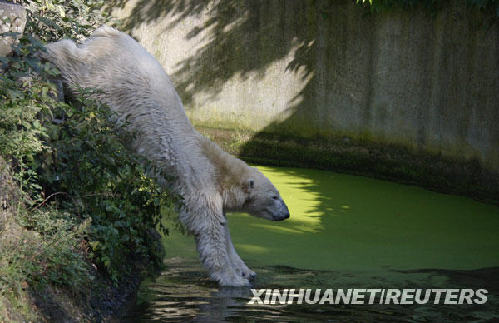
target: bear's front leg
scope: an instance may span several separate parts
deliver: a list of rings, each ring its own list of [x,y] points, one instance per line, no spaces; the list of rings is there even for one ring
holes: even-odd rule
[[[248,278],[243,276],[235,270],[230,259],[226,246],[226,240],[225,223],[210,223],[213,221],[207,221],[207,222],[203,229],[196,234],[196,242],[197,248],[201,261],[209,272],[210,277],[214,280],[218,281],[221,286],[249,286],[249,282]]]
[[[253,279],[256,275],[256,273],[247,267],[247,266],[237,253],[231,240],[228,224],[227,222],[224,226],[225,230],[226,246],[229,257],[236,271],[242,276],[249,279]]]

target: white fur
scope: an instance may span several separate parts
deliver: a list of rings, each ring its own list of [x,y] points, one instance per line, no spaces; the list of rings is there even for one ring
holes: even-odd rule
[[[248,278],[255,275],[238,256],[230,239],[225,211],[247,211],[253,215],[275,220],[289,213],[277,191],[267,178],[254,168],[250,167],[240,160],[224,152],[216,145],[201,135],[194,129],[186,116],[180,99],[171,81],[159,63],[141,46],[129,36],[109,27],[101,27],[95,31],[89,39],[79,46],[69,40],[48,44],[45,57],[58,67],[66,81],[73,87],[94,88],[102,92],[97,96],[118,114],[119,119],[128,121],[132,130],[138,133],[137,139],[130,145],[135,151],[145,156],[165,172],[175,178],[173,188],[185,199],[179,215],[181,222],[196,236],[197,248],[202,262],[208,270],[211,278],[223,285],[244,286],[249,284]]]

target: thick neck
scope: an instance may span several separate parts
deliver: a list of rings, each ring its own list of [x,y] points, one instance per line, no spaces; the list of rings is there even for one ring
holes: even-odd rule
[[[246,197],[246,193],[243,188],[245,179],[248,177],[248,167],[244,162],[233,156],[225,152],[214,143],[203,137],[201,138],[201,144],[204,154],[212,164],[215,171],[216,181],[219,185],[217,187],[224,201],[224,207],[228,210],[236,210],[243,205]]]

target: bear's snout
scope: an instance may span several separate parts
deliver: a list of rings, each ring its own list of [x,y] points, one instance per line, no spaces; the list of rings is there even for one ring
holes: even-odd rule
[[[278,213],[280,214],[278,216],[274,215],[273,220],[276,221],[282,221],[289,218],[290,216],[289,210],[285,204],[283,202],[282,207],[282,211]]]

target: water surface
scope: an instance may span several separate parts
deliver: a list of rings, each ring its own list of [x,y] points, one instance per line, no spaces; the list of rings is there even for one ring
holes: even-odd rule
[[[229,214],[229,224],[233,241],[240,255],[258,274],[254,288],[486,288],[490,292],[486,305],[440,305],[388,306],[362,305],[350,306],[328,305],[285,305],[251,306],[246,304],[250,294],[248,288],[221,288],[206,279],[206,274],[199,264],[192,237],[175,232],[164,239],[167,253],[166,269],[159,278],[144,283],[139,294],[138,305],[129,315],[131,321],[194,321],[205,322],[277,320],[281,322],[348,321],[486,321],[498,318],[499,268],[499,207],[480,203],[467,198],[436,193],[416,187],[362,177],[315,170],[291,168],[258,167],[279,189],[290,210],[291,216],[287,222],[272,222],[242,214]]]

